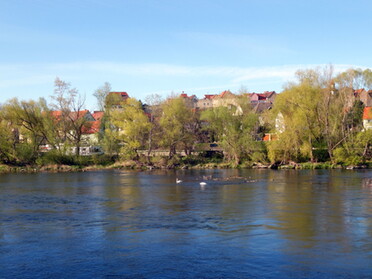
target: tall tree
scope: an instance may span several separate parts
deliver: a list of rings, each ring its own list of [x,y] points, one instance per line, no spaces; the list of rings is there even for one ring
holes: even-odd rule
[[[86,98],[79,94],[78,90],[76,88],[72,88],[70,83],[63,81],[57,77],[55,80],[55,85],[54,94],[51,99],[55,102],[51,106],[58,112],[53,114],[57,120],[55,123],[60,133],[60,137],[65,139],[75,147],[75,153],[78,157],[80,154],[80,147],[82,142],[84,129],[89,128],[89,123],[86,116],[87,112],[83,110]]]
[[[208,130],[214,134],[216,139],[222,147],[230,161],[237,165],[245,158],[249,159],[258,148],[257,143],[255,140],[255,136],[258,126],[258,116],[252,112],[248,104],[244,104],[241,100],[238,99],[239,107],[232,106],[226,107],[222,106],[207,110],[202,113],[201,119],[208,122]]]
[[[148,137],[149,132],[151,129],[151,123],[148,117],[144,112],[142,108],[142,103],[133,98],[129,98],[126,102],[122,104],[122,108],[118,109],[114,109],[111,113],[111,119],[112,123],[116,129],[115,136],[122,145],[121,153],[128,158],[135,159],[139,158],[138,150],[145,145]]]
[[[98,109],[101,111],[104,111],[106,106],[106,100],[108,95],[111,91],[111,84],[107,82],[105,82],[102,86],[96,89],[93,95],[97,100]]]
[[[192,122],[193,114],[192,110],[187,106],[183,98],[170,98],[162,104],[162,115],[159,122],[162,129],[163,136],[161,142],[164,147],[169,148],[169,158],[172,158],[176,153],[177,146],[183,144],[183,147],[193,141],[193,139],[188,132],[188,128],[187,127],[190,122]]]
[[[147,96],[145,100],[146,104],[145,107],[145,111],[149,116],[149,120],[151,124],[151,128],[150,128],[148,136],[147,153],[147,158],[150,163],[150,159],[151,153],[154,148],[159,143],[161,135],[161,129],[159,124],[159,120],[161,116],[162,110],[162,109],[161,105],[163,101],[161,96],[157,94],[153,94],[148,96]]]

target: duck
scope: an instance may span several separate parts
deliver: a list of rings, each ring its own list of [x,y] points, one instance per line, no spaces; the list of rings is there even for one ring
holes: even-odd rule
[[[176,183],[178,184],[182,182],[183,181],[177,178],[176,179]]]

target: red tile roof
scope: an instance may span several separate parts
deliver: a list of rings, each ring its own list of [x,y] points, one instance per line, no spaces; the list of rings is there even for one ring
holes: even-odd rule
[[[363,113],[363,120],[372,120],[372,107],[365,107]]]
[[[363,88],[361,89],[354,90],[354,94],[355,96],[359,96],[364,90]]]
[[[217,95],[208,94],[206,96],[205,94],[205,99],[212,99]]]
[[[127,92],[111,92],[108,94],[113,95],[119,95],[123,98],[129,98],[129,96]]]
[[[99,120],[99,121],[103,118],[104,114],[104,112],[102,111],[94,111],[94,113],[92,115],[95,120]]]
[[[223,91],[222,94],[221,92],[219,96],[222,97],[223,97],[228,94],[232,94],[232,92],[228,90]]]
[[[89,121],[86,126],[83,126],[82,129],[83,134],[94,134],[98,132],[99,132],[101,123],[101,121]]]
[[[88,112],[89,114],[89,110],[81,110],[83,111],[74,112],[70,112],[70,116],[74,118],[74,119],[78,119],[85,116]],[[62,117],[63,113],[62,111],[51,111],[51,116],[58,120]]]
[[[180,97],[190,99],[194,99],[197,97],[195,95],[189,96],[187,96],[189,95],[185,93],[181,93],[180,96]]]

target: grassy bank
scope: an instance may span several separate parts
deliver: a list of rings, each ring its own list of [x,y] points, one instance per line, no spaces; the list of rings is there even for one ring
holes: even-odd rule
[[[182,157],[177,156],[171,159],[164,157],[153,157],[150,162],[144,157],[137,160],[120,160],[116,157],[106,156],[101,156],[81,157],[77,159],[70,158],[62,162],[45,162],[42,164],[26,165],[20,166],[0,164],[0,173],[24,173],[47,172],[74,172],[98,170],[120,169],[137,170],[168,169],[230,169],[234,168],[259,169],[342,169],[368,169],[372,168],[372,162],[357,166],[350,166],[338,164],[333,164],[330,162],[314,163],[310,162],[298,163],[292,162],[288,164],[267,164],[247,162],[237,165],[225,161],[221,158],[206,158],[194,156]]]

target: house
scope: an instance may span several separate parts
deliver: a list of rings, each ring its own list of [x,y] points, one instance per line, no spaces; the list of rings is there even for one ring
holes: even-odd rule
[[[197,106],[198,109],[205,109],[212,108],[213,106],[213,98],[218,95],[215,95],[207,94],[206,96],[205,94],[203,99],[199,99],[196,106]]]
[[[249,97],[251,103],[273,103],[277,94],[275,91],[266,91],[263,93],[248,93],[248,97]]]
[[[184,99],[187,106],[191,108],[197,108],[198,99],[195,95],[189,96],[187,96],[189,95],[183,92],[185,91],[182,91],[181,95],[180,93],[180,97]]]
[[[215,96],[212,99],[212,106],[215,107],[237,105],[236,102],[237,101],[236,98],[237,96],[230,91],[228,90],[226,90]]]
[[[101,130],[101,122],[104,115],[104,111],[94,111],[92,115],[94,120],[91,120],[87,121],[87,125],[83,127],[83,137],[85,142],[88,143],[93,144],[97,144],[99,139],[98,138],[99,133]]]
[[[278,138],[276,134],[266,133],[265,133],[262,139],[262,141],[273,141],[278,140]]]
[[[114,108],[122,108],[121,104],[126,101],[129,97],[128,93],[126,92],[109,92],[109,93],[106,97],[105,103],[107,107]]]
[[[358,89],[359,90],[355,90],[354,93],[355,98],[360,100],[366,107],[371,107],[372,105],[372,90]]]
[[[98,144],[98,134],[100,130],[101,125],[101,121],[104,115],[102,111],[96,111],[92,114],[89,110],[83,110],[81,111],[72,112],[52,111],[51,114],[57,123],[64,118],[68,119],[70,123],[77,123],[72,125],[79,129],[80,124],[81,126],[81,145],[79,154],[84,155],[90,155],[94,152],[97,153],[98,148],[93,145]],[[48,151],[51,149],[50,146],[46,145],[41,147],[42,151]],[[74,136],[77,132],[71,128],[70,135]],[[72,147],[70,152],[75,155],[76,147]]]
[[[68,112],[64,113],[63,111],[51,111],[51,115],[55,120],[60,121],[64,115],[70,119],[70,120],[75,121],[81,118],[85,118],[86,121],[95,121],[95,120],[93,116],[89,111],[90,110],[81,110],[83,111],[79,111],[75,112],[76,111]]]
[[[363,126],[365,130],[371,130],[372,128],[372,106],[367,106],[369,107],[365,107],[363,113]]]

